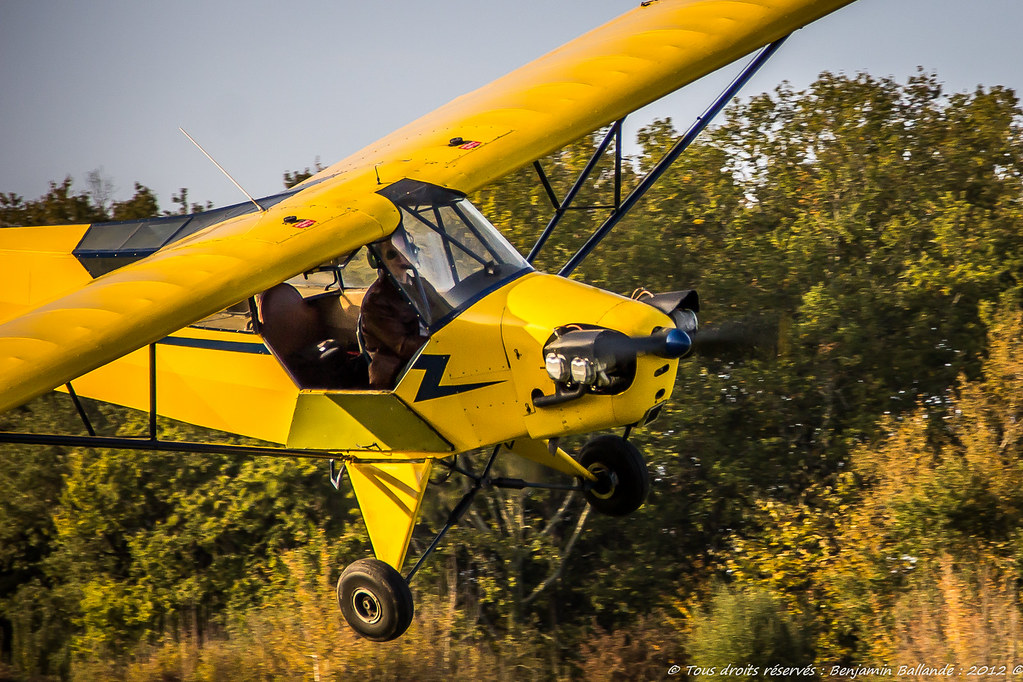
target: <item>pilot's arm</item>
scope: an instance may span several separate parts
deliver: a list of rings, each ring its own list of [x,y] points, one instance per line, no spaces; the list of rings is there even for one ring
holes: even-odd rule
[[[363,302],[360,319],[360,326],[366,351],[370,359],[369,375],[371,388],[388,389],[393,387],[401,370],[429,338],[421,333],[420,320],[413,306],[398,290],[390,279],[380,278],[367,292]]]

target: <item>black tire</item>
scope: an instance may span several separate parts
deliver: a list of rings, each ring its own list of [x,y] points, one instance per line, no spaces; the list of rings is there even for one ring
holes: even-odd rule
[[[393,567],[375,558],[365,558],[350,564],[342,573],[337,584],[337,598],[344,618],[357,633],[367,639],[380,642],[393,640],[403,634],[411,623],[414,612],[413,597],[406,581]]]
[[[641,507],[649,492],[649,477],[645,461],[636,447],[622,437],[611,435],[602,435],[589,440],[581,449],[580,460],[581,465],[598,476],[598,481],[585,492],[587,501],[598,512],[613,516],[624,516]]]

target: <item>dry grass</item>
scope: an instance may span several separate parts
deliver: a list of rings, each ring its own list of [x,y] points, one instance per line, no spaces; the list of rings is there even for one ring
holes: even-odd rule
[[[345,624],[334,601],[323,597],[333,589],[326,572],[314,572],[296,555],[283,558],[290,575],[279,595],[260,608],[237,615],[224,633],[200,643],[187,636],[170,638],[138,652],[129,664],[89,660],[78,660],[73,668],[75,680],[120,679],[135,682],[188,682],[291,680],[381,680],[412,679],[424,682],[457,679],[496,680],[548,679],[549,657],[533,638],[511,637],[496,645],[484,643],[458,629],[452,603],[422,595],[417,601],[417,615],[410,629],[399,640],[380,644],[361,639]],[[320,558],[320,566],[328,565],[325,551]]]
[[[979,673],[986,665],[998,679],[1011,679],[1013,667],[1018,664],[1023,647],[1019,593],[1010,580],[999,576],[997,571],[984,564],[966,567],[958,566],[948,557],[943,557],[932,576],[907,593],[897,603],[893,636],[896,646],[896,665],[913,667],[921,663],[938,667],[951,663],[966,673],[973,665]],[[998,676],[1003,665],[1006,672]],[[974,674],[973,679],[984,676]]]

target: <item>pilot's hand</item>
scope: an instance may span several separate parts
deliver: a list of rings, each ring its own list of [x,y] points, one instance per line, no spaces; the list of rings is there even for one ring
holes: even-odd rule
[[[327,339],[317,344],[316,348],[321,361],[328,360],[338,355],[341,350],[340,344],[334,339]]]

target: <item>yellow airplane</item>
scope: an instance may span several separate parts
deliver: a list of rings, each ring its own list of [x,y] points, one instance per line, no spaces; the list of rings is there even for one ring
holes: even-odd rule
[[[624,298],[566,277],[706,122],[692,130],[557,275],[536,272],[530,264],[555,222],[524,259],[464,196],[598,129],[612,126],[598,154],[615,138],[619,164],[621,120],[629,113],[760,47],[767,47],[708,113],[718,110],[787,34],[852,0],[652,0],[510,74],[438,109],[281,194],[203,213],[119,223],[0,229],[0,413],[62,386],[77,405],[90,435],[4,433],[0,441],[314,457],[330,459],[332,482],[348,473],[376,555],[353,563],[341,575],[336,592],[344,617],[363,637],[384,642],[402,634],[412,621],[413,603],[408,581],[481,488],[541,485],[491,476],[494,459],[506,451],[566,474],[597,511],[624,516],[642,505],[648,488],[646,466],[627,435],[653,418],[671,395],[678,361],[691,347],[699,301],[694,291]],[[434,465],[469,476],[474,485],[419,562],[402,577],[410,539]],[[77,397],[81,396],[150,411],[149,439],[96,437]],[[266,447],[170,442],[157,438],[156,415],[267,441]],[[392,381],[383,368],[390,342],[373,322],[376,290],[390,289],[389,314],[409,328],[411,352],[390,351]],[[558,447],[560,437],[625,427],[625,434],[592,438],[575,458]],[[455,455],[480,448],[493,449],[481,473],[462,469]],[[575,190],[555,204],[560,215],[569,205]]]

